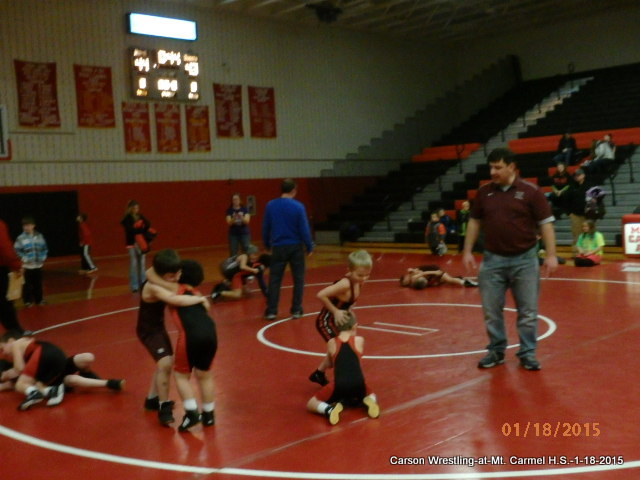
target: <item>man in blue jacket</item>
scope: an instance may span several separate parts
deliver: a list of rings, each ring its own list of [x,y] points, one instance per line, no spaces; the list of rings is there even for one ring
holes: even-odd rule
[[[267,303],[265,314],[265,320],[275,320],[277,316],[281,285],[286,265],[289,264],[293,278],[293,298],[290,312],[294,318],[299,318],[303,315],[302,302],[304,284],[305,262],[305,247],[307,254],[311,254],[314,246],[312,241],[310,229],[305,208],[302,203],[294,199],[297,193],[296,183],[291,179],[284,179],[281,185],[281,196],[267,203],[262,228],[262,235],[265,248],[272,252]]]

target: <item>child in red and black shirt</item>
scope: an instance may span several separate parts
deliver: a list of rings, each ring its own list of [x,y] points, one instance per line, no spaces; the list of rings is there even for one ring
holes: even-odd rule
[[[80,213],[75,220],[78,222],[78,229],[81,264],[81,273],[93,273],[98,270],[91,256],[92,235],[87,220],[88,217],[86,213]]]

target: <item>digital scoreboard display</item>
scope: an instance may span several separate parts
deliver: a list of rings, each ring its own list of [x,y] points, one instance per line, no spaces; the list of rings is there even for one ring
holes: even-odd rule
[[[198,56],[192,53],[173,50],[132,48],[130,52],[130,57],[132,69],[132,88],[134,98],[160,99],[182,101],[196,101],[200,98],[199,79],[199,61]]]

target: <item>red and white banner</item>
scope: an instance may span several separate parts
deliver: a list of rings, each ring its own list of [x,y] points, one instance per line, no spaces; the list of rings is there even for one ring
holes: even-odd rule
[[[147,103],[126,102],[122,102],[122,110],[124,131],[125,143],[125,151],[128,153],[147,153],[151,152],[151,141],[149,107]]]
[[[156,103],[154,106],[156,126],[157,150],[160,153],[182,153],[181,123],[181,113],[179,104],[161,103]]]
[[[248,90],[250,113],[251,136],[258,138],[274,138],[277,136],[275,106],[275,94],[273,88],[263,87],[255,87],[249,86]]]
[[[17,85],[18,101],[18,121],[20,126],[29,127],[61,127],[57,93],[57,80],[56,63],[39,63],[14,60]]]
[[[242,89],[241,85],[235,85],[221,84],[213,83],[214,92],[216,123],[216,133],[218,138],[240,138],[244,136],[243,128],[242,109]]]
[[[113,98],[111,68],[107,67],[74,65],[74,70],[78,123],[78,127],[105,128],[115,128],[115,116]]]
[[[189,152],[207,152],[211,151],[210,127],[209,122],[209,110],[208,106],[187,105],[186,109],[187,147]]]

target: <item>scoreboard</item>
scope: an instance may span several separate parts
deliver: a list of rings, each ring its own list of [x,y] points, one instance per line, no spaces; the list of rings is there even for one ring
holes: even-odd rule
[[[134,97],[140,99],[144,98],[185,101],[196,101],[200,98],[199,81],[199,62],[198,55],[188,52],[183,52],[174,50],[130,48],[130,61],[132,69],[132,92]]]

